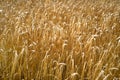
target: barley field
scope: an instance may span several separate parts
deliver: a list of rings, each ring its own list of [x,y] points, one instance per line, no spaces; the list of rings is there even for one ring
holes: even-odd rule
[[[120,80],[120,0],[0,0],[0,80]]]

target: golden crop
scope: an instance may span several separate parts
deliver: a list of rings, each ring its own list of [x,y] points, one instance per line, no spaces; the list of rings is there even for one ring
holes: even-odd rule
[[[119,80],[120,78],[120,0],[0,0],[0,80]]]

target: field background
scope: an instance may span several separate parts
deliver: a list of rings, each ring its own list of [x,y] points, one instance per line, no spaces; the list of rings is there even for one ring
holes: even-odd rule
[[[0,80],[120,80],[120,0],[0,0]]]

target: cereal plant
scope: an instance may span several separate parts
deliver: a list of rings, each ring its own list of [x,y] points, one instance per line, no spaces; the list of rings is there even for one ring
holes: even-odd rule
[[[0,0],[0,80],[120,80],[120,0]]]

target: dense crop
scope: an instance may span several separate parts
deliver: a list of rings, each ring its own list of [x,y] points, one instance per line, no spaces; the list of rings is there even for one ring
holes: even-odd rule
[[[0,80],[58,80],[112,80],[116,80],[120,79],[120,0],[55,0],[0,0]]]

